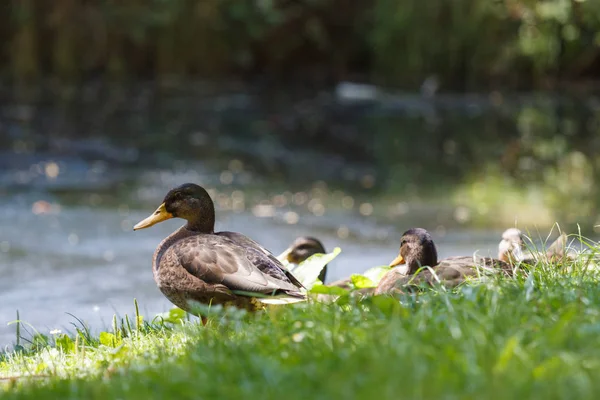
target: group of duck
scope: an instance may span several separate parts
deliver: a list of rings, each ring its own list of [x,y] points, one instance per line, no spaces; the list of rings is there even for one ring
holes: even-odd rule
[[[236,232],[214,232],[215,212],[214,203],[205,189],[198,185],[187,183],[169,191],[155,212],[134,226],[134,230],[144,229],[171,218],[183,218],[187,223],[164,239],[155,250],[153,258],[153,275],[159,289],[172,303],[186,311],[194,313],[194,303],[231,305],[251,310],[263,308],[267,304],[278,304],[283,299],[290,303],[304,301],[307,297],[306,288],[281,261],[260,244],[244,235]],[[403,293],[410,288],[416,286],[441,284],[447,287],[454,287],[468,279],[484,273],[496,273],[512,275],[517,265],[533,264],[541,258],[553,261],[565,257],[566,237],[563,233],[544,253],[525,252],[522,232],[515,228],[506,230],[499,245],[498,259],[476,256],[459,256],[438,260],[437,250],[430,234],[423,228],[411,228],[401,236],[399,254],[390,264],[390,268],[375,287],[360,291],[362,295]],[[311,237],[300,237],[282,255],[288,263],[299,264],[314,254],[325,253],[325,249],[319,240]],[[347,289],[352,285],[350,277],[327,284],[327,265],[319,273],[319,280],[327,286],[335,286]]]

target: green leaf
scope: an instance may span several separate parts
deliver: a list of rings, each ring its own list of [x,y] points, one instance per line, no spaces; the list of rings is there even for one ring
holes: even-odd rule
[[[385,266],[381,266],[373,267],[367,270],[364,273],[360,274],[368,278],[372,281],[373,281],[374,285],[377,286],[381,280],[392,268],[386,265]]]
[[[372,280],[365,276],[358,274],[352,274],[351,277],[351,281],[355,288],[359,289],[366,288],[376,287],[377,286]]]
[[[117,343],[117,339],[115,335],[111,333],[107,332],[101,332],[99,336],[99,340],[102,345],[110,347],[116,347]]]
[[[45,362],[41,362],[36,366],[35,371],[36,374],[40,374],[45,373],[48,368],[48,366]]]
[[[347,293],[344,295],[339,297],[335,302],[338,306],[344,306],[348,304],[350,304],[351,298],[349,294]]]
[[[340,287],[334,286],[329,286],[321,284],[316,284],[311,288],[310,293],[315,294],[320,294],[333,295],[342,296],[348,294],[347,290]]]
[[[61,334],[55,338],[55,343],[56,347],[60,349],[65,353],[69,353],[74,351],[75,349],[75,345],[71,338],[67,335],[65,334]]]
[[[43,347],[48,345],[48,338],[45,334],[37,333],[33,335],[32,340],[32,344],[35,346]]]
[[[161,314],[161,318],[162,317],[164,322],[167,322],[173,324],[179,324],[186,319],[186,312],[180,308],[176,307],[175,307],[166,312]]]
[[[341,249],[337,246],[331,253],[325,254],[314,254],[296,267],[290,270],[295,277],[309,290],[317,283],[319,275],[324,267],[334,259],[341,253]]]
[[[377,266],[369,269],[362,274],[351,274],[351,281],[355,289],[371,288],[376,287],[380,281],[391,268],[388,266]]]
[[[178,307],[174,307],[168,311],[161,313],[156,316],[164,321],[162,322],[173,324],[179,324],[186,319],[186,312]]]
[[[519,339],[515,334],[509,338],[500,352],[498,359],[493,369],[494,373],[502,373],[508,368],[509,364],[514,357],[518,352],[519,343]]]
[[[122,344],[111,351],[111,357],[113,360],[124,359],[128,357],[129,355],[129,349],[126,345]]]

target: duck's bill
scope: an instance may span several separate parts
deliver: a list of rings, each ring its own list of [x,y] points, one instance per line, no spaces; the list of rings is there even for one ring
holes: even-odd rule
[[[394,267],[405,263],[405,261],[403,257],[399,254],[389,265],[390,267]]]
[[[164,202],[157,209],[154,213],[134,226],[134,231],[150,227],[156,224],[169,219],[173,218],[173,215],[166,210]]]

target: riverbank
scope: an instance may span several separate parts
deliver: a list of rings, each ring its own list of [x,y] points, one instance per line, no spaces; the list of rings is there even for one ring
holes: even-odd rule
[[[540,264],[514,278],[502,278],[463,286],[454,293],[440,289],[402,298],[400,302],[386,297],[371,298],[360,303],[336,304],[308,304],[274,309],[252,315],[235,311],[214,313],[206,327],[174,312],[155,318],[139,315],[113,321],[113,327],[93,337],[82,330],[74,337],[54,331],[46,344],[40,337],[33,348],[5,354],[0,361],[3,398],[211,398],[373,398],[572,398],[595,398],[600,382],[595,378],[600,370],[600,311],[599,275],[589,260],[600,250],[595,248],[569,265]]]

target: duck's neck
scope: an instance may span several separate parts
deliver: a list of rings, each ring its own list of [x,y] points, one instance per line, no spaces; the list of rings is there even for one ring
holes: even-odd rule
[[[412,274],[416,273],[421,267],[426,266],[433,267],[438,264],[437,253],[436,247],[432,245],[424,247],[415,255],[406,257],[407,262],[406,262],[408,269],[407,273]]]
[[[214,233],[214,226],[215,224],[213,216],[212,220],[207,219],[189,220],[185,226],[186,230],[196,233],[203,233],[210,234]]]
[[[211,200],[210,202],[205,202],[200,205],[199,209],[195,210],[195,212],[180,216],[187,220],[187,224],[185,226],[186,229],[197,233],[203,233],[210,234],[214,233],[215,219],[215,212],[214,205]]]
[[[180,240],[187,237],[192,236],[198,233],[193,231],[188,230],[186,226],[183,226],[177,230],[167,237],[160,242],[155,251],[153,257],[153,272],[156,274],[160,266],[160,262],[162,257],[166,251],[171,245]]]

